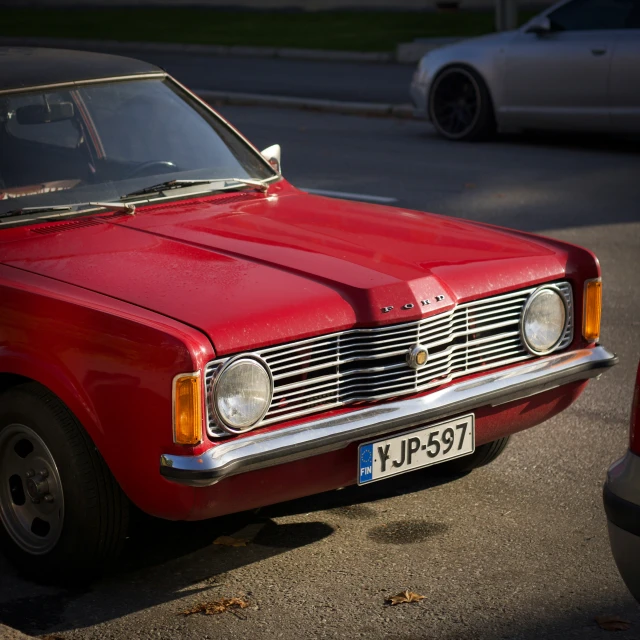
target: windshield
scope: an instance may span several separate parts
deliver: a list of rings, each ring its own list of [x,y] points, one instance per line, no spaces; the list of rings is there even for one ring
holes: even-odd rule
[[[80,202],[113,200],[157,183],[177,179],[229,179],[267,180],[277,175],[261,157],[223,122],[168,79],[143,79],[0,95],[0,213],[21,208],[62,205]]]

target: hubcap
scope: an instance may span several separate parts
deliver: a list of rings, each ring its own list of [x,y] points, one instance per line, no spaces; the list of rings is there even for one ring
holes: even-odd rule
[[[434,89],[432,109],[434,122],[443,132],[451,137],[462,137],[471,131],[477,120],[479,114],[480,102],[479,92],[475,81],[472,76],[461,70],[456,70],[445,74],[438,79]]]
[[[53,549],[61,535],[64,516],[64,499],[61,480],[54,458],[44,441],[29,427],[19,424],[12,424],[0,431],[0,520],[15,543],[26,552],[35,555],[45,554]]]

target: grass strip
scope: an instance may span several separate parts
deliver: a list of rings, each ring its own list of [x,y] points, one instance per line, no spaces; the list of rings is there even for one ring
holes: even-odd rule
[[[293,12],[226,11],[213,9],[162,7],[150,8],[59,8],[5,8],[0,26],[0,36],[77,38],[193,44],[233,45],[383,52],[394,51],[398,43],[411,41],[419,37],[468,37],[485,34],[494,30],[494,13],[490,11],[430,12],[371,12],[359,11]],[[530,12],[520,12],[522,21],[531,17]]]

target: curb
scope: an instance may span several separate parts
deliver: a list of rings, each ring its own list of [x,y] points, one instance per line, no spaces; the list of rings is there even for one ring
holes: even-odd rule
[[[395,53],[373,52],[360,52],[325,50],[286,48],[241,46],[209,45],[126,41],[29,37],[0,37],[0,45],[9,46],[34,46],[76,49],[87,49],[111,52],[115,52],[135,50],[153,52],[202,54],[220,57],[276,58],[316,61],[387,63],[397,62]]]
[[[407,119],[424,119],[411,104],[397,104],[346,102],[330,100],[293,97],[208,90],[194,90],[195,94],[208,103],[232,105],[275,107],[317,111],[349,115],[384,117],[391,117]]]

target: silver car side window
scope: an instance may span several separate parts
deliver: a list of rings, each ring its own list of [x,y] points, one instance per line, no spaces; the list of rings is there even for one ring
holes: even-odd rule
[[[640,0],[574,0],[547,14],[553,31],[610,30],[633,28],[630,22],[637,21],[638,10],[640,6]]]

